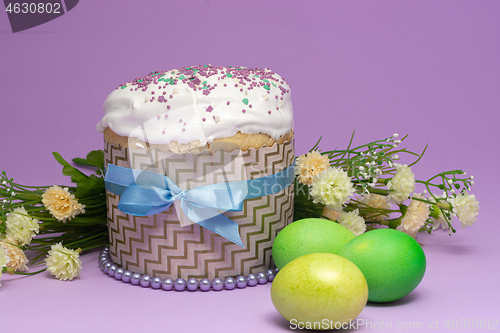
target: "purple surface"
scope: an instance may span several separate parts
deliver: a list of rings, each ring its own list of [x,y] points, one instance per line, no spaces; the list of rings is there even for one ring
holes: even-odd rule
[[[6,13],[0,13],[0,139],[2,143],[0,167],[19,182],[29,184],[69,184],[50,152],[57,151],[67,158],[83,156],[90,150],[102,148],[102,136],[94,130],[103,113],[102,102],[117,85],[150,72],[195,64],[234,65],[269,67],[284,77],[291,84],[295,115],[296,151],[303,154],[323,135],[323,148],[346,147],[351,131],[356,128],[355,144],[386,137],[395,132],[410,135],[404,146],[419,151],[429,142],[427,154],[414,170],[418,178],[425,179],[440,171],[461,168],[474,175],[476,184],[472,191],[480,201],[481,209],[477,224],[450,237],[445,233],[418,235],[428,259],[427,272],[420,286],[409,296],[388,305],[368,305],[360,315],[361,319],[392,324],[421,322],[423,327],[414,331],[456,331],[443,328],[447,319],[500,320],[498,238],[500,230],[498,215],[494,210],[499,182],[495,172],[500,161],[497,147],[500,100],[500,1],[250,1],[105,1],[87,0],[56,20],[20,33],[11,33]],[[240,332],[286,331],[288,325],[272,306],[268,285],[227,292],[163,292],[119,283],[99,270],[96,253],[83,256],[84,268],[79,281],[59,282],[43,274],[29,278],[3,276],[0,296],[4,303],[0,315],[3,330],[33,331],[52,328],[55,333],[70,330],[77,332],[93,331],[226,332],[235,328]],[[439,330],[429,329],[429,321],[439,321]]]

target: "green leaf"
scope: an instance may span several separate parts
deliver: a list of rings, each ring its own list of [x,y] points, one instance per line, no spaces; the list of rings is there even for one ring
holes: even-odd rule
[[[81,158],[73,158],[72,160],[75,164],[79,165],[90,166],[94,166],[85,159]]]
[[[87,162],[96,167],[102,169],[104,169],[104,155],[103,150],[94,150],[88,153],[86,158]]]
[[[82,197],[89,195],[99,194],[105,192],[105,188],[104,179],[95,175],[90,175],[86,180],[78,182],[76,190],[77,194],[77,196],[81,198]]]
[[[78,184],[79,182],[84,181],[89,177],[74,167],[70,165],[67,161],[65,161],[59,153],[53,151],[53,155],[58,162],[62,165],[64,166],[63,169],[62,174],[66,176],[70,176],[71,178],[71,182],[76,183]]]

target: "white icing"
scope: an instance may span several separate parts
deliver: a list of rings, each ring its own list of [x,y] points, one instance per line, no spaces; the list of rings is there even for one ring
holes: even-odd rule
[[[221,74],[219,69],[219,73],[206,77],[197,73],[193,76],[209,86],[217,84],[208,95],[203,95],[202,83],[194,89],[180,79],[174,86],[164,82],[150,83],[147,90],[137,89],[136,81],[127,83],[122,90],[120,86],[108,96],[104,103],[105,115],[97,125],[97,130],[102,133],[107,126],[116,134],[127,137],[134,137],[153,144],[167,144],[173,141],[183,144],[197,141],[204,144],[218,138],[229,137],[239,132],[246,133],[266,133],[276,140],[290,131],[293,126],[293,111],[289,85],[278,75],[274,73],[268,79],[269,91],[260,86],[249,89],[249,81],[243,86],[238,79]],[[158,102],[159,96],[164,96],[168,102]],[[251,81],[260,82],[260,79],[249,75]],[[210,112],[206,111],[209,106],[214,109]],[[174,70],[166,72],[166,78],[170,74]],[[248,106],[242,101],[248,98]],[[268,74],[273,72],[266,70]]]

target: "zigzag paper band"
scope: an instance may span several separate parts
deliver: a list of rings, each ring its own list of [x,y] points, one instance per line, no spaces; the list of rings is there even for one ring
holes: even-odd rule
[[[142,217],[131,216],[120,212],[117,208],[120,197],[107,191],[108,217],[108,225],[110,233],[110,249],[112,260],[130,271],[167,278],[222,278],[260,272],[273,266],[271,252],[272,242],[279,231],[293,220],[293,184],[284,190],[271,195],[245,200],[242,212],[226,212],[222,214],[239,224],[240,234],[245,248],[243,249],[220,236],[197,225],[185,225],[183,213],[177,214],[179,207],[174,204],[167,211],[154,215]],[[112,164],[124,167],[165,173],[177,183],[184,183],[188,190],[195,184],[199,186],[228,181],[237,181],[262,177],[277,173],[292,165],[294,158],[293,140],[291,143],[278,144],[258,149],[250,149],[242,154],[238,151],[229,153],[221,151],[208,155],[172,155],[156,150],[129,150],[105,141],[105,165]]]

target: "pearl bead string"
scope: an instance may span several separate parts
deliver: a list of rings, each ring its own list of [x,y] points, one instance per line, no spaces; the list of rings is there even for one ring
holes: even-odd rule
[[[140,285],[146,288],[150,287],[154,289],[162,289],[168,291],[172,290],[181,291],[187,290],[192,291],[200,290],[207,291],[211,289],[215,291],[219,291],[223,289],[230,290],[237,288],[241,289],[249,286],[251,287],[273,281],[278,269],[272,269],[256,274],[249,274],[246,276],[228,277],[223,280],[218,278],[211,280],[207,278],[203,278],[199,280],[193,277],[186,280],[180,278],[173,280],[169,278],[163,279],[144,274],[132,272],[124,269],[113,262],[109,255],[109,250],[106,246],[101,252],[99,256],[99,260],[100,266],[103,272],[116,279],[134,285]]]

